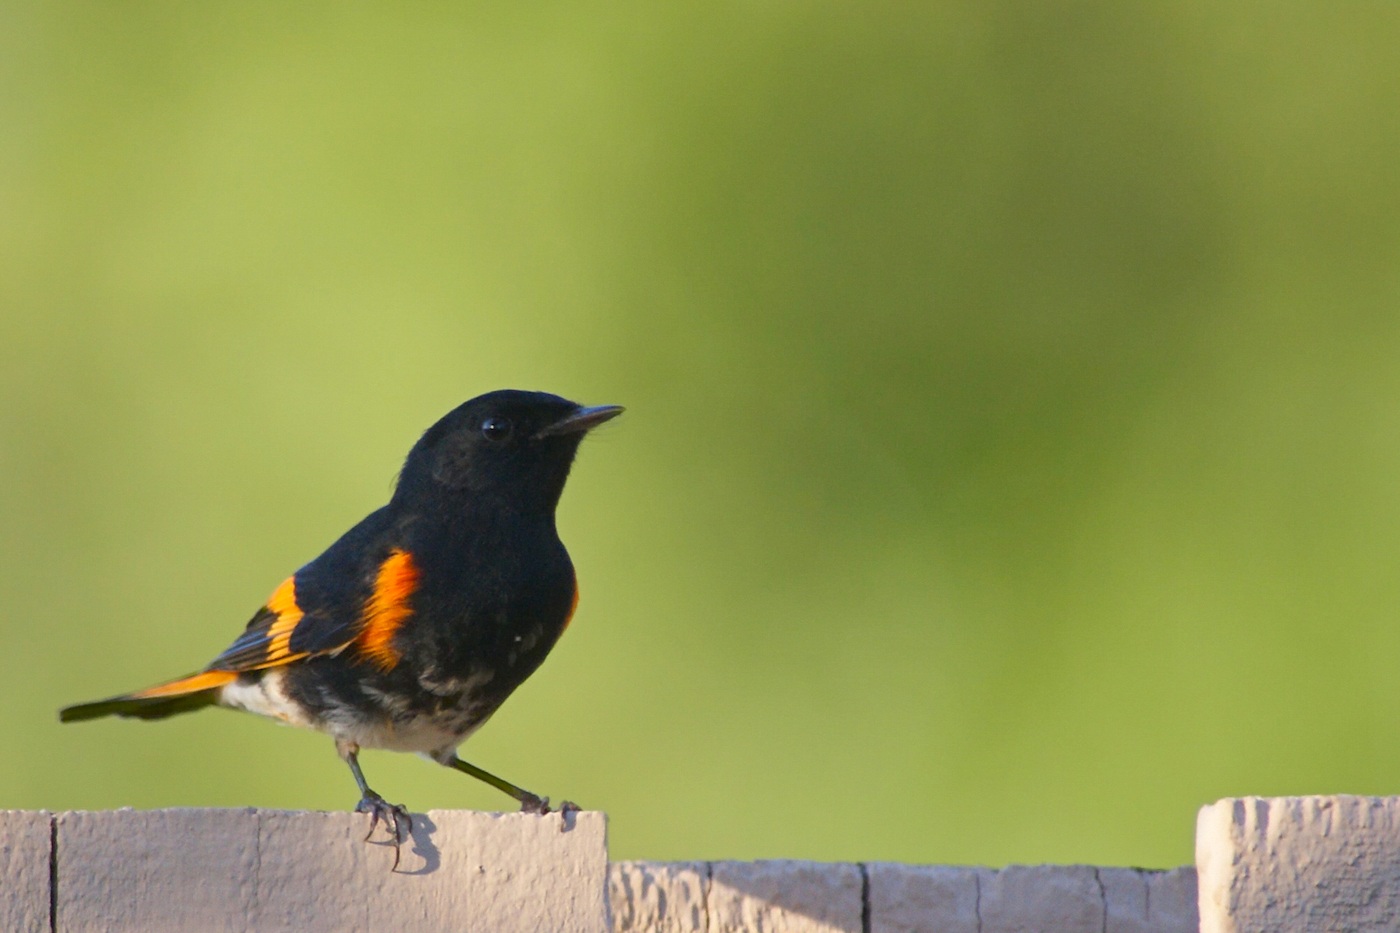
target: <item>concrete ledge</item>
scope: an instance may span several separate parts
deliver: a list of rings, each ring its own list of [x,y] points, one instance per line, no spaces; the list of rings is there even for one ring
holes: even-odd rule
[[[608,863],[604,814],[583,812],[569,819],[445,810],[416,815],[413,837],[403,845],[400,871],[392,873],[393,853],[382,830],[369,845],[362,840],[369,820],[360,814],[242,810],[123,811],[50,813],[0,812],[0,931],[235,931],[443,930],[656,931],[663,933],[766,931],[876,933],[1195,933],[1195,871],[1150,872],[1082,866],[991,869],[871,863],[756,862]]]
[[[43,933],[50,930],[50,891],[51,815],[43,811],[7,811],[0,811],[0,880],[0,930],[22,933]]]
[[[1400,929],[1400,798],[1335,796],[1327,797],[1225,799],[1202,809],[1198,815],[1196,846],[1202,933],[1269,933],[1274,930],[1301,933],[1392,931]]]
[[[613,862],[608,883],[614,933],[736,933],[740,931],[792,931],[796,933],[1050,933],[1197,933],[1195,872],[1190,867],[1164,871],[1068,866],[1011,867],[1001,870],[968,867],[916,866],[893,863],[843,864],[777,861],[767,862]]]
[[[0,929],[50,930],[50,838],[57,882],[52,901],[53,930],[70,931],[324,931],[402,929],[418,931],[499,930],[551,930],[603,933],[608,929],[605,895],[607,868],[605,817],[600,813],[580,813],[564,818],[457,811],[416,813],[413,837],[404,844],[399,872],[392,872],[393,852],[382,829],[371,844],[363,842],[369,819],[361,814],[248,810],[83,811],[58,814],[4,814],[0,819],[0,852],[17,852],[31,874],[40,871],[42,884],[25,883],[23,896],[13,899],[8,865],[0,901]],[[40,924],[32,920],[41,902]]]
[[[832,931],[860,931],[862,927],[864,872],[855,864],[776,860],[752,862],[723,861],[711,863],[709,895],[707,899],[710,933],[740,933],[744,931],[779,930],[795,933],[826,933]]]
[[[689,933],[708,930],[708,897],[711,880],[711,868],[708,862],[677,862],[671,863],[634,861],[613,863],[609,870],[608,896],[613,931],[653,931],[657,933]]]
[[[755,930],[980,933],[1188,933],[1200,926],[1202,933],[1400,930],[1400,797],[1230,798],[1201,810],[1197,830],[1197,869],[1156,872],[1082,866],[986,868],[780,862],[607,863],[605,817],[598,813],[546,817],[447,810],[420,814],[397,873],[383,835],[367,846],[361,838],[368,821],[359,814],[237,810],[192,810],[49,813],[0,810],[0,931],[219,930],[460,929],[468,916],[476,929],[586,931],[728,931]]]

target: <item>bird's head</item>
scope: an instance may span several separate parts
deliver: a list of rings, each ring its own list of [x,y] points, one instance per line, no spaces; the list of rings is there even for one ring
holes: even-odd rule
[[[464,496],[479,501],[495,500],[510,509],[523,511],[546,510],[553,514],[580,442],[590,429],[622,413],[622,406],[609,405],[586,407],[551,394],[514,390],[500,390],[476,397],[455,408],[427,430],[408,454],[394,498],[404,501],[431,501],[435,498]]]

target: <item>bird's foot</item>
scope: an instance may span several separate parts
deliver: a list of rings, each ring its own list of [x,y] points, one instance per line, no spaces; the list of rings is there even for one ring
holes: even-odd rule
[[[554,811],[549,807],[549,797],[541,797],[528,792],[523,792],[520,801],[521,805],[520,812],[544,816]]]
[[[367,792],[356,807],[356,812],[371,814],[371,823],[364,841],[368,841],[381,821],[392,834],[395,854],[394,861],[391,871],[397,870],[400,859],[400,849],[403,841],[411,834],[413,827],[413,819],[408,810],[402,805],[388,803],[376,793]]]
[[[561,803],[556,811],[561,815],[560,832],[562,833],[568,831],[572,826],[573,823],[572,816],[582,811],[578,804],[566,800]]]
[[[542,797],[526,792],[521,801],[521,812],[543,816],[552,813],[558,813],[561,817],[561,833],[569,828],[571,815],[582,811],[578,804],[565,800],[556,808],[550,808],[548,797]]]

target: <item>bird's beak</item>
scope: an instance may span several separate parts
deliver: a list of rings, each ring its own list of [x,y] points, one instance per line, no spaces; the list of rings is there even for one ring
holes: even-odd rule
[[[625,411],[621,405],[601,405],[588,407],[581,406],[563,418],[539,431],[536,437],[543,437],[573,433],[581,433],[615,417]]]

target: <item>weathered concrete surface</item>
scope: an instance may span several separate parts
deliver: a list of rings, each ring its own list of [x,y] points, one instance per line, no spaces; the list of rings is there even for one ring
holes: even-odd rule
[[[698,933],[702,931],[860,931],[868,921],[870,933],[1197,933],[1195,870],[1189,867],[1165,871],[1068,866],[1012,867],[999,871],[985,868],[911,865],[878,862],[861,865],[779,862],[658,863],[620,862],[611,867],[609,890],[614,933]]]
[[[610,866],[608,895],[614,933],[702,933],[709,929],[707,896],[710,885],[710,864],[703,862],[615,862]]]
[[[165,930],[242,931],[252,908],[257,875],[257,814],[251,810],[191,810],[68,812],[57,814],[57,868],[56,917],[58,929],[68,933],[103,933],[107,931]]]
[[[1203,808],[1198,815],[1196,845],[1201,933],[1270,933],[1277,930],[1298,933],[1393,931],[1400,928],[1400,797],[1228,798]]]
[[[381,828],[371,845],[363,842],[369,820],[362,814],[237,810],[167,810],[61,814],[58,818],[58,929],[65,933],[91,931],[326,931],[395,929],[436,930],[551,930],[605,933],[607,866],[605,818],[600,812],[570,815],[566,833],[562,817],[447,811],[416,814],[413,838],[404,844],[399,871],[392,872],[393,852]]]
[[[51,818],[48,812],[0,810],[0,891],[0,930],[22,933],[43,933],[50,929],[50,858]]]
[[[875,862],[868,865],[871,933],[979,933],[979,868]]]
[[[1191,868],[1162,871],[1076,866],[1013,866],[1002,869],[872,863],[869,868],[871,933],[1094,933],[1197,933],[1195,873]]]
[[[1197,906],[1197,882],[1194,868],[1187,866],[1166,871],[1117,868],[1095,868],[1105,901],[1105,933],[1197,933],[1199,925]]]
[[[749,862],[720,861],[712,863],[708,903],[710,933],[772,933],[861,933],[864,883],[860,867],[854,864],[776,860]]]
[[[384,829],[366,845],[367,818],[359,814],[240,810],[122,811],[94,813],[0,813],[0,930],[49,931],[51,908],[59,931],[267,930],[549,930],[603,933],[611,925],[619,933],[737,933],[741,931],[928,933],[1195,933],[1196,876],[1193,868],[1162,872],[1070,866],[987,868],[781,861],[653,863],[607,863],[605,817],[593,812],[568,818],[440,810],[417,815],[397,873]],[[1393,830],[1386,807],[1323,807],[1337,832]],[[1397,897],[1393,886],[1345,901],[1353,912],[1333,926],[1239,924],[1218,929],[1380,929],[1356,922],[1357,911]],[[1350,835],[1329,842],[1345,854],[1355,854]],[[59,884],[51,901],[49,887],[51,850]],[[1318,868],[1298,857],[1293,872]]]
[[[366,821],[361,814],[264,812],[261,829],[261,862],[254,930],[306,931],[319,921],[325,930],[517,930],[606,931],[607,852],[604,814],[593,812],[569,816],[569,831],[561,833],[562,817],[433,810],[416,816],[412,842],[404,845],[399,870],[391,873],[392,847],[362,844]],[[299,856],[298,840],[312,828],[323,850],[314,862]]]
[[[1010,866],[999,871],[985,870],[979,873],[981,933],[1030,933],[1044,930],[1059,933],[1103,933],[1105,926],[1105,906],[1094,868],[1087,866]]]

